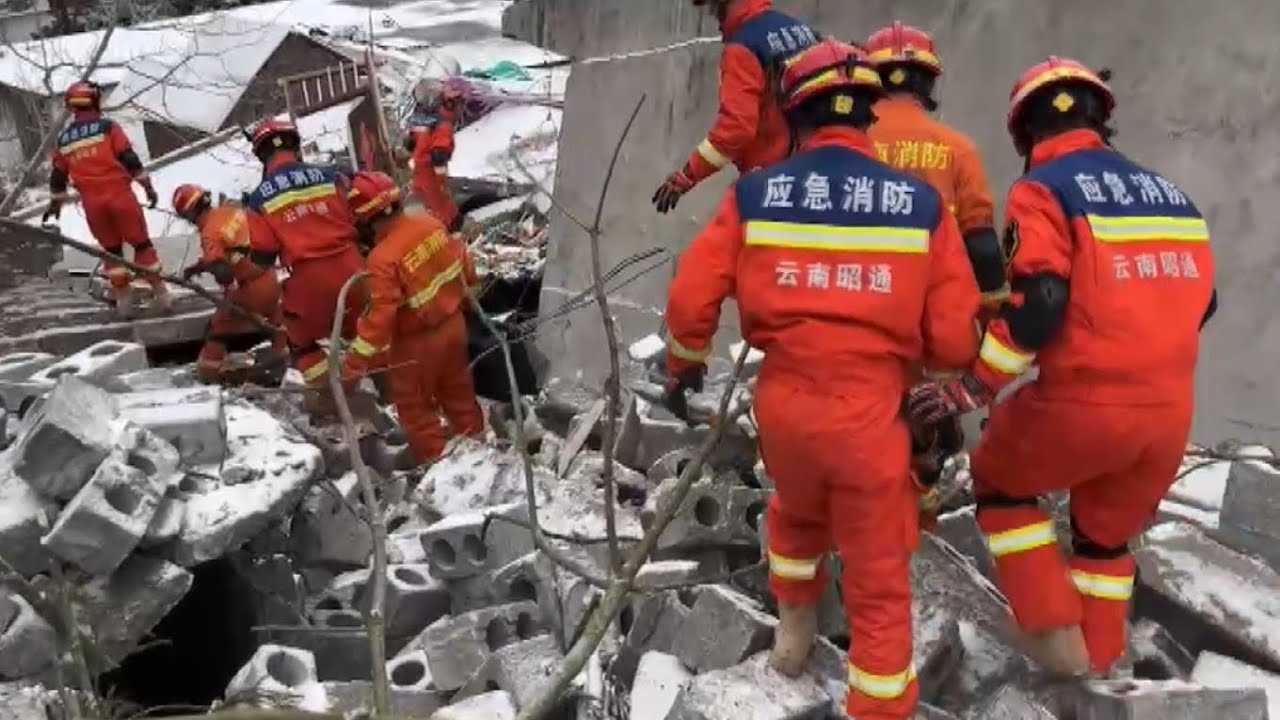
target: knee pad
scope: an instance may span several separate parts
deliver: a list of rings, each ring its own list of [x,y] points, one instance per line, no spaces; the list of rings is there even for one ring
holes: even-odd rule
[[[1099,560],[1107,560],[1119,558],[1129,554],[1130,550],[1128,542],[1118,547],[1107,546],[1099,543],[1090,538],[1082,531],[1073,514],[1071,518],[1072,546],[1075,556]]]

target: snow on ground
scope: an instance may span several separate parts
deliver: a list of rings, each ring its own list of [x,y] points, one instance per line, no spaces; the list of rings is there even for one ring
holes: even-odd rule
[[[549,65],[564,62],[567,58],[550,50],[510,38],[500,36],[463,42],[456,42],[430,48],[429,53],[453,58],[464,73],[491,69],[498,61],[507,61],[526,68],[542,65]]]
[[[1262,688],[1267,693],[1269,717],[1280,719],[1280,677],[1266,671],[1230,657],[1207,651],[1198,656],[1191,678],[1192,681],[1209,688],[1226,689]]]
[[[523,183],[540,182],[549,191],[554,177],[557,148],[562,115],[562,110],[540,106],[505,104],[457,133],[455,154],[449,165],[449,174],[454,177]],[[518,152],[521,164],[533,177],[526,176],[511,157],[513,151]]]
[[[1192,507],[1216,512],[1221,509],[1231,465],[1230,461],[1217,461],[1188,456],[1179,471],[1180,477],[1170,489],[1167,498]]]

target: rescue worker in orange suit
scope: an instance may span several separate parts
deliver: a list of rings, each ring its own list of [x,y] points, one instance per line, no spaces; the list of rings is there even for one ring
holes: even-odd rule
[[[986,330],[978,360],[963,378],[922,384],[909,392],[908,412],[925,423],[990,403],[996,392],[1038,362],[1040,377],[993,408],[986,430],[970,461],[979,522],[994,559],[1000,584],[1031,654],[1051,671],[1071,675],[1106,672],[1125,652],[1126,621],[1136,568],[1127,544],[1149,520],[1177,474],[1191,426],[1194,373],[1201,329],[1217,307],[1207,223],[1196,206],[1174,182],[1111,149],[1108,122],[1116,101],[1104,77],[1075,61],[1052,57],[1026,71],[1013,87],[1007,126],[1029,169],[1009,190],[1003,239],[1013,293]],[[1069,491],[1073,553],[1065,560],[1055,539],[1053,522],[1037,499],[1054,491]]]
[[[150,239],[144,212],[133,191],[132,184],[136,181],[144,191],[150,208],[156,208],[158,196],[124,130],[100,111],[102,90],[95,82],[81,81],[71,85],[65,92],[64,102],[71,115],[70,122],[60,135],[52,155],[52,170],[50,178],[50,199],[43,217],[45,223],[57,218],[66,199],[69,182],[78,191],[90,231],[105,251],[121,258],[126,244],[133,248],[133,262],[143,268],[161,270],[160,258]],[[123,318],[131,317],[133,308],[131,271],[117,263],[105,262],[104,268],[113,291],[118,314]],[[146,277],[153,289],[153,307],[165,312],[171,307],[172,297],[164,281],[152,274]]]
[[[432,216],[405,214],[395,181],[381,172],[360,172],[353,178],[350,199],[357,218],[374,240],[367,259],[370,288],[369,308],[359,321],[357,335],[344,361],[343,374],[349,386],[367,371],[376,357],[387,351],[389,391],[416,461],[424,464],[439,458],[448,439],[438,415],[443,411],[452,434],[477,435],[484,427],[470,372],[464,311],[469,286],[477,280],[465,245]]]
[[[264,166],[263,182],[247,196],[246,208],[249,224],[252,260],[267,269],[274,266],[278,258],[291,274],[283,283],[282,306],[284,324],[294,363],[308,385],[326,389],[327,359],[319,342],[329,338],[340,291],[349,278],[363,270],[364,262],[358,247],[355,220],[347,201],[348,181],[333,168],[305,163],[300,156],[301,139],[296,127],[289,121],[265,120],[255,128],[250,137],[253,150]],[[366,298],[362,283],[357,283],[348,291],[342,325],[343,338],[352,337]]]
[[[732,162],[743,173],[781,161],[790,151],[791,136],[778,105],[774,89],[784,61],[818,42],[818,34],[805,24],[772,8],[772,0],[693,0],[693,5],[707,8],[718,20],[725,45],[720,63],[720,104],[715,124],[708,135],[691,154],[681,169],[674,171],[655,192],[652,202],[660,213],[669,213],[684,194]]]
[[[437,98],[427,105],[424,123],[412,129],[406,143],[406,150],[412,153],[413,167],[413,187],[427,211],[443,224],[452,233],[461,228],[462,218],[448,184],[448,165],[455,148],[454,134],[461,107],[462,96],[445,82],[440,89]]]
[[[871,35],[865,46],[871,60],[879,71],[888,96],[875,107],[877,122],[869,132],[881,160],[930,184],[939,192],[947,206],[956,216],[986,308],[994,312],[1009,292],[994,221],[993,201],[980,155],[974,143],[961,132],[931,117],[938,105],[934,97],[934,85],[944,69],[932,38],[920,29],[896,21]]]
[[[283,322],[279,305],[281,291],[274,269],[261,267],[250,259],[251,246],[247,216],[242,208],[227,203],[214,208],[209,190],[198,185],[184,184],[176,188],[172,200],[175,214],[197,227],[200,237],[201,256],[197,262],[184,269],[183,276],[187,280],[203,273],[210,273],[223,289],[227,301],[279,327]],[[206,382],[215,383],[220,380],[229,345],[236,340],[253,346],[265,336],[261,327],[241,315],[220,307],[211,318],[203,346],[196,362],[197,375]],[[284,358],[288,353],[287,335],[281,330],[268,334],[273,353]]]
[[[667,358],[669,397],[700,386],[724,298],[737,299],[743,337],[765,353],[754,402],[763,459],[776,488],[766,511],[770,586],[778,601],[780,618],[770,663],[785,675],[799,674],[812,647],[817,627],[816,607],[825,585],[823,556],[834,543],[844,561],[842,584],[851,633],[847,713],[860,720],[901,720],[912,716],[919,695],[912,657],[910,557],[918,542],[917,489],[911,479],[908,427],[900,411],[910,368],[920,363],[945,368],[964,368],[978,352],[974,323],[980,299],[955,221],[931,187],[878,161],[866,131],[874,120],[872,105],[882,94],[880,79],[860,48],[827,39],[790,61],[781,80],[783,108],[800,146],[786,161],[743,176],[722,201],[712,221],[681,256],[665,312],[671,335]]]

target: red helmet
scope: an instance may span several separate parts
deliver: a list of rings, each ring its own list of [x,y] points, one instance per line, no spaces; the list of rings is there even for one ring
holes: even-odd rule
[[[394,180],[385,173],[374,171],[360,171],[352,177],[348,194],[348,201],[358,222],[368,221],[381,214],[387,213],[389,209],[401,202],[402,196],[399,188]]]
[[[211,206],[211,197],[209,193],[204,187],[194,184],[182,184],[175,189],[172,199],[172,205],[176,214],[180,217],[194,223],[201,213]]]
[[[883,87],[878,73],[868,62],[866,53],[861,48],[828,38],[786,61],[781,83],[782,109],[787,112],[813,97],[840,88],[863,88],[872,90],[877,95],[883,93]]]
[[[296,125],[289,120],[267,119],[259,123],[249,135],[254,154],[261,160],[265,162],[272,152],[279,149],[286,149],[297,150],[301,144],[301,139]]]
[[[99,85],[90,81],[78,81],[69,86],[64,93],[64,102],[66,107],[71,110],[93,110],[99,107],[102,93]]]
[[[1074,83],[1086,85],[1096,92],[1102,100],[1108,117],[1115,108],[1115,99],[1114,94],[1101,75],[1075,60],[1050,56],[1047,60],[1032,67],[1023,73],[1014,84],[1010,94],[1010,106],[1007,121],[1008,131],[1017,138],[1016,125],[1028,99],[1039,90],[1065,83]]]
[[[919,66],[937,75],[941,75],[943,71],[942,62],[936,51],[933,39],[929,34],[918,28],[895,21],[890,26],[882,28],[871,35],[866,44],[866,49],[871,63],[877,67],[888,64],[901,63]]]

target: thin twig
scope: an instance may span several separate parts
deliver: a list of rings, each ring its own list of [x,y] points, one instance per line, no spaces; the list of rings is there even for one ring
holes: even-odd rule
[[[70,112],[64,107],[47,130],[37,150],[30,159],[9,193],[0,203],[0,217],[8,217],[37,170],[43,165],[55,140],[61,133]],[[88,80],[97,67],[108,47],[117,25],[117,21],[113,19],[95,49],[80,77],[80,81]],[[113,18],[117,14],[113,12]]]
[[[385,517],[377,497],[376,489],[359,449],[359,435],[343,389],[341,339],[348,291],[368,274],[362,271],[355,274],[345,282],[338,296],[329,340],[328,357],[328,375],[329,387],[340,418],[352,466],[357,476],[369,517],[373,544],[370,574],[371,598],[366,614],[366,625],[371,655],[371,670],[375,717],[389,714],[389,689],[386,658],[385,620],[384,616],[387,578],[387,534]]]
[[[642,94],[616,143],[603,183],[589,235],[593,285],[593,290],[601,316],[608,349],[609,373],[605,383],[606,402],[605,419],[602,431],[602,451],[603,457],[602,478],[606,532],[608,538],[609,568],[611,576],[621,571],[622,557],[618,544],[616,510],[616,482],[614,472],[614,447],[621,396],[620,348],[615,320],[612,316],[605,290],[600,246],[601,224],[605,204],[620,152],[647,96]]]
[[[194,282],[139,265],[120,256],[112,254],[102,249],[65,236],[53,229],[29,225],[6,218],[0,218],[0,234],[34,233],[34,237],[47,242],[56,242],[107,262],[117,263],[137,274],[146,277],[157,277],[167,283],[185,288],[211,302],[217,307],[247,319],[261,330],[271,333],[282,332],[281,328],[271,323],[261,316],[206,289]]]
[[[681,474],[666,503],[659,508],[652,524],[638,545],[631,552],[621,573],[614,578],[585,625],[583,631],[538,697],[522,708],[516,720],[543,720],[555,707],[564,691],[579,674],[601,641],[633,586],[635,577],[657,544],[658,538],[675,516],[694,482],[701,474],[701,467],[721,438],[728,422],[714,423],[710,434]],[[728,417],[730,404],[750,348],[745,344],[736,361],[732,377],[721,398],[718,413],[719,417]]]

